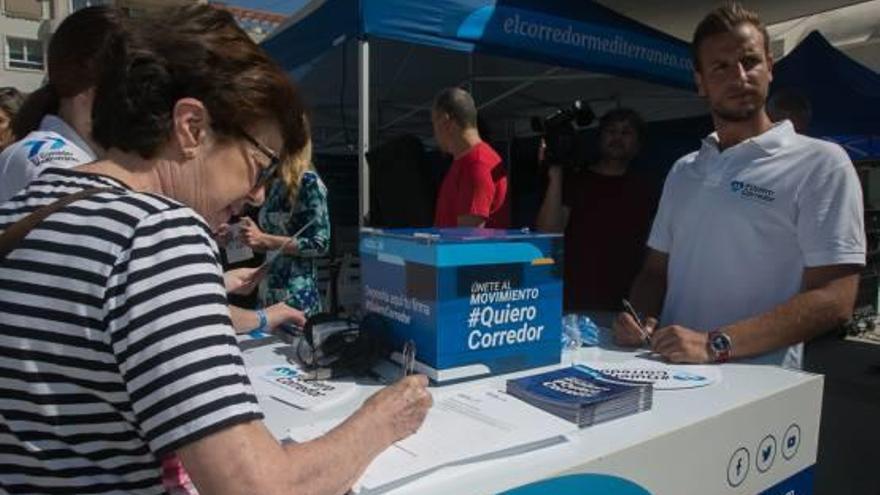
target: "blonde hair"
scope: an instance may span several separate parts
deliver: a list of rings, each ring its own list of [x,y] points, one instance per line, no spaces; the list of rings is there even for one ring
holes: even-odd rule
[[[282,163],[279,167],[279,178],[287,190],[289,204],[292,209],[295,205],[303,175],[308,171],[313,170],[312,157],[312,146],[311,139],[307,139],[305,144],[299,152],[293,155]]]

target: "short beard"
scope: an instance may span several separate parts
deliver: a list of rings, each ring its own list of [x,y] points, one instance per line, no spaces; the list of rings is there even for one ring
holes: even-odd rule
[[[711,108],[711,112],[715,118],[726,122],[737,123],[748,121],[752,119],[761,112],[762,108],[761,106],[752,107],[745,110],[737,111],[729,110],[719,106]]]

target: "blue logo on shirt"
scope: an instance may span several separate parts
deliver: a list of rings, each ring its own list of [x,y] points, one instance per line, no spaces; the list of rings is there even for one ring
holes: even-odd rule
[[[744,199],[755,200],[767,203],[775,201],[775,196],[776,192],[772,190],[752,184],[746,183],[742,181],[732,181],[730,184],[731,191]]]
[[[44,146],[50,145],[49,150],[57,150],[63,148],[66,143],[63,139],[57,138],[50,138],[46,139],[40,139],[27,141],[22,145],[29,147],[28,156],[28,160],[40,153]]]

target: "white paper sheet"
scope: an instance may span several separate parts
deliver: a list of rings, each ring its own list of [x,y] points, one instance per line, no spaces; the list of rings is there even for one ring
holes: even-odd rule
[[[254,254],[251,248],[246,245],[242,240],[241,225],[237,223],[235,224],[229,225],[229,239],[225,247],[226,258],[228,263],[233,264],[253,258]]]
[[[578,429],[573,424],[525,403],[491,386],[482,385],[459,391],[435,394],[433,407],[429,412],[423,425],[417,433],[393,445],[375,459],[355,486],[355,491],[376,493],[394,488],[442,467],[512,455],[558,444],[567,441],[564,435]],[[324,434],[338,424],[338,421],[322,422],[289,429],[289,437],[295,441],[306,441]]]

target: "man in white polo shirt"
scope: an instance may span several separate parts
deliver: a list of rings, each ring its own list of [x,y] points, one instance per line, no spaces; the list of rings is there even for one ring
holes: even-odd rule
[[[696,84],[710,106],[716,132],[704,139],[700,150],[682,157],[669,173],[649,240],[646,261],[632,288],[630,298],[636,310],[648,316],[641,333],[634,318],[622,313],[614,323],[615,340],[622,345],[638,345],[649,342],[652,349],[671,362],[702,363],[735,360],[800,368],[803,342],[849,320],[857,291],[859,271],[866,261],[861,187],[851,161],[839,146],[797,134],[788,120],[773,124],[765,112],[765,101],[772,76],[767,33],[757,16],[735,3],[712,11],[697,27],[693,42]]]

